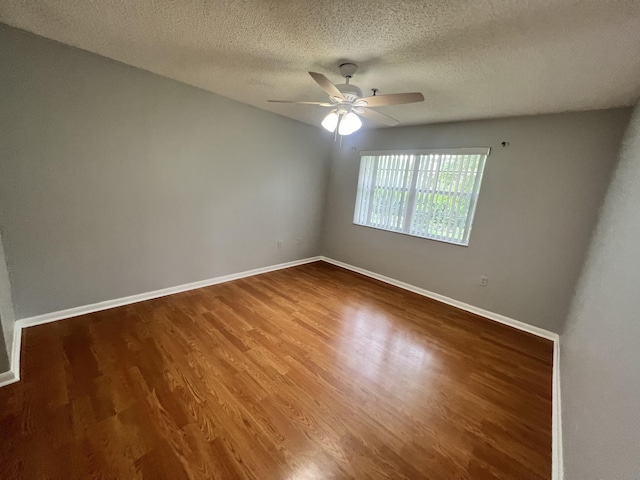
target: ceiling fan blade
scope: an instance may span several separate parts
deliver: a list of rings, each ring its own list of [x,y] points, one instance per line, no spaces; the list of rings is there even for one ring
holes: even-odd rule
[[[344,99],[343,95],[337,88],[325,75],[315,72],[308,72],[320,87],[331,97],[336,97],[340,99]]]
[[[362,108],[357,114],[361,116],[370,120],[374,121],[390,126],[394,126],[400,123],[398,120],[390,116],[377,111],[366,108]]]
[[[362,102],[366,102],[366,106],[371,107],[377,107],[382,106],[403,104],[420,102],[424,101],[424,97],[422,93],[418,92],[412,92],[410,93],[386,94],[366,97],[358,99],[358,103]]]
[[[316,105],[328,107],[334,106],[334,104],[322,102],[317,102],[299,101],[277,100],[267,100],[268,102],[275,103],[284,103],[299,104],[312,105]]]

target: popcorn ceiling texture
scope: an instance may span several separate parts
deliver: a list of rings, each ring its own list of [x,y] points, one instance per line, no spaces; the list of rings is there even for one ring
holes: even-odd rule
[[[606,0],[450,0],[415,1],[231,0],[224,1],[186,0],[8,0],[0,3],[1,22],[241,101],[301,121],[317,125],[327,110],[315,107],[267,104],[266,99],[326,100],[323,94],[306,73],[309,69],[324,73],[337,84],[341,81],[336,65],[345,60],[357,62],[361,68],[353,81],[367,93],[374,87],[382,93],[422,91],[427,101],[414,105],[387,107],[380,110],[396,117],[404,124],[412,124],[578,110],[597,109],[634,104],[640,92],[640,1]]]

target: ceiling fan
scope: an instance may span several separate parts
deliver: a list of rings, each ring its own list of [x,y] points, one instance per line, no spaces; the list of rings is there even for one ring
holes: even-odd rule
[[[344,63],[338,66],[341,74],[347,81],[343,84],[334,85],[325,75],[315,72],[308,72],[316,82],[329,96],[329,102],[319,102],[276,100],[268,100],[269,102],[314,105],[333,108],[320,124],[327,130],[342,136],[349,135],[360,129],[362,125],[360,116],[390,126],[397,125],[399,121],[371,108],[392,105],[414,103],[424,101],[424,95],[418,92],[376,95],[377,89],[373,89],[373,96],[363,97],[361,89],[354,85],[350,84],[350,80],[357,71],[358,65],[351,63]]]

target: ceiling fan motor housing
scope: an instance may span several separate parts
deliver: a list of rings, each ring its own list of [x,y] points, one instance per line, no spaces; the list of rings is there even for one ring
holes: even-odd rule
[[[336,86],[343,95],[347,101],[353,102],[358,99],[362,97],[362,93],[361,89],[354,85],[350,84],[338,84]]]

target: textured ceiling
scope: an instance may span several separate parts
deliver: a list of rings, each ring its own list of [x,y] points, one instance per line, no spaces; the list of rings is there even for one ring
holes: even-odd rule
[[[204,0],[1,0],[0,7],[1,22],[299,120],[317,125],[327,110],[316,107],[267,104],[266,99],[299,99],[323,101],[327,99],[306,72],[310,70],[323,73],[336,83],[341,81],[336,65],[348,59],[361,67],[353,82],[367,94],[372,87],[383,93],[422,91],[426,98],[425,103],[379,109],[408,124],[613,107],[633,104],[640,93],[640,0],[433,0],[429,1],[245,0],[208,1]]]

